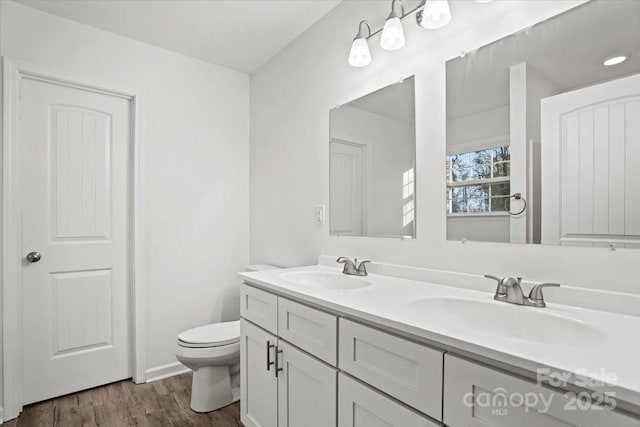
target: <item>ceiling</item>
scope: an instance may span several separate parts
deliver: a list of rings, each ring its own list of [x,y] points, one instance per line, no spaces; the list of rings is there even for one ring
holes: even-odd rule
[[[337,5],[342,0],[125,0],[16,0],[18,3],[143,42],[249,74],[255,71]]]
[[[497,41],[465,56],[447,62],[447,118],[454,118],[492,109],[509,104],[509,67],[524,62],[552,83],[560,93],[640,72],[640,1],[616,1],[600,0],[587,3],[541,23],[522,32]],[[603,60],[618,53],[630,54],[629,59],[620,65],[608,67],[603,66]]]
[[[396,83],[352,101],[347,104],[350,107],[354,108],[397,121],[412,124],[415,122],[415,92],[414,77],[403,79],[402,83]]]

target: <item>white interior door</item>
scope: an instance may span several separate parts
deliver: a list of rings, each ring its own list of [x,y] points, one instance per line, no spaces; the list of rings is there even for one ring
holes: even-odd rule
[[[23,329],[23,403],[26,404],[131,377],[130,288],[130,181],[131,103],[126,99],[38,80],[24,79],[21,87],[19,131],[22,211],[22,252],[25,256],[22,267]]]
[[[364,195],[365,149],[362,145],[333,140],[330,149],[330,224],[331,234],[344,235],[362,235],[365,227],[363,215]]]
[[[612,243],[629,246],[640,245],[640,199],[637,195],[640,176],[640,74],[542,99],[542,243],[570,245],[605,245]]]

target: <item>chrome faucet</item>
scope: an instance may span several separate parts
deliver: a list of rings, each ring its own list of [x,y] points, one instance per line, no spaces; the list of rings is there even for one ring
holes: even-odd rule
[[[488,278],[498,281],[498,285],[494,296],[494,300],[501,301],[513,304],[529,306],[543,308],[541,307],[546,307],[542,290],[545,287],[560,287],[560,284],[554,283],[544,283],[536,285],[531,289],[528,297],[524,296],[521,285],[522,281],[520,277],[516,278],[510,277],[501,278],[493,275],[484,275]]]
[[[356,259],[353,261],[346,257],[339,257],[335,262],[344,263],[343,274],[359,276],[367,276],[368,274],[366,268],[366,264],[371,262],[368,260],[361,261],[358,265],[358,260]]]

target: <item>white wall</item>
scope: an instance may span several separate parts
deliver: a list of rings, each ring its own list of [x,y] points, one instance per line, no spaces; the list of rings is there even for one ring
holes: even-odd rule
[[[342,3],[251,77],[251,262],[269,262],[289,266],[316,263],[317,254],[343,255],[395,263],[472,272],[520,276],[533,280],[557,281],[569,285],[640,293],[637,276],[640,251],[620,250],[613,252],[604,249],[491,243],[446,241],[445,193],[445,61],[464,51],[469,51],[547,18],[580,3],[575,1],[498,1],[482,4],[470,1],[450,2],[454,18],[450,25],[439,31],[428,31],[417,27],[412,19],[404,19],[407,44],[400,52],[384,52],[378,47],[379,35],[371,40],[372,64],[362,69],[351,68],[347,62],[349,47],[360,19],[368,19],[374,28],[379,28],[388,14],[388,2],[360,1]],[[321,227],[313,222],[313,205],[328,203],[328,170],[329,110],[337,105],[358,97],[412,74],[416,74],[417,160],[417,240],[408,240],[329,236],[327,226]]]
[[[95,79],[118,86],[140,90],[143,97],[142,125],[145,198],[143,202],[146,214],[143,219],[147,235],[146,259],[147,267],[147,329],[146,368],[175,362],[174,349],[177,332],[213,321],[239,318],[239,281],[235,273],[244,269],[248,261],[249,159],[249,79],[247,75],[154,47],[3,0],[0,4],[1,23],[0,54],[82,77],[89,82]]]
[[[446,226],[446,236],[448,240],[453,240],[462,241],[462,239],[479,242],[510,242],[509,227],[510,217],[508,214],[504,215],[484,214],[474,214],[466,216],[448,216]]]
[[[464,116],[447,119],[447,146],[446,150],[447,154],[452,155],[509,145],[510,116],[509,105],[505,105],[492,109],[478,112]]]
[[[344,106],[331,112],[331,137],[340,140],[368,145],[370,163],[367,178],[366,230],[365,234],[376,236],[398,236],[412,233],[411,229],[403,229],[403,173],[414,167],[415,158],[415,136],[414,125],[378,115],[348,106]]]

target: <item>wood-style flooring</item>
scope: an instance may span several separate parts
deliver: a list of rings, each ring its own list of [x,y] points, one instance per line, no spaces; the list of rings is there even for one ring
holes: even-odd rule
[[[216,411],[205,414],[196,413],[189,409],[191,381],[191,372],[151,383],[136,385],[130,380],[114,383],[27,406],[18,418],[7,422],[2,427],[83,427],[100,426],[113,427],[136,426],[182,427],[199,426],[233,427],[241,426],[239,402]]]

